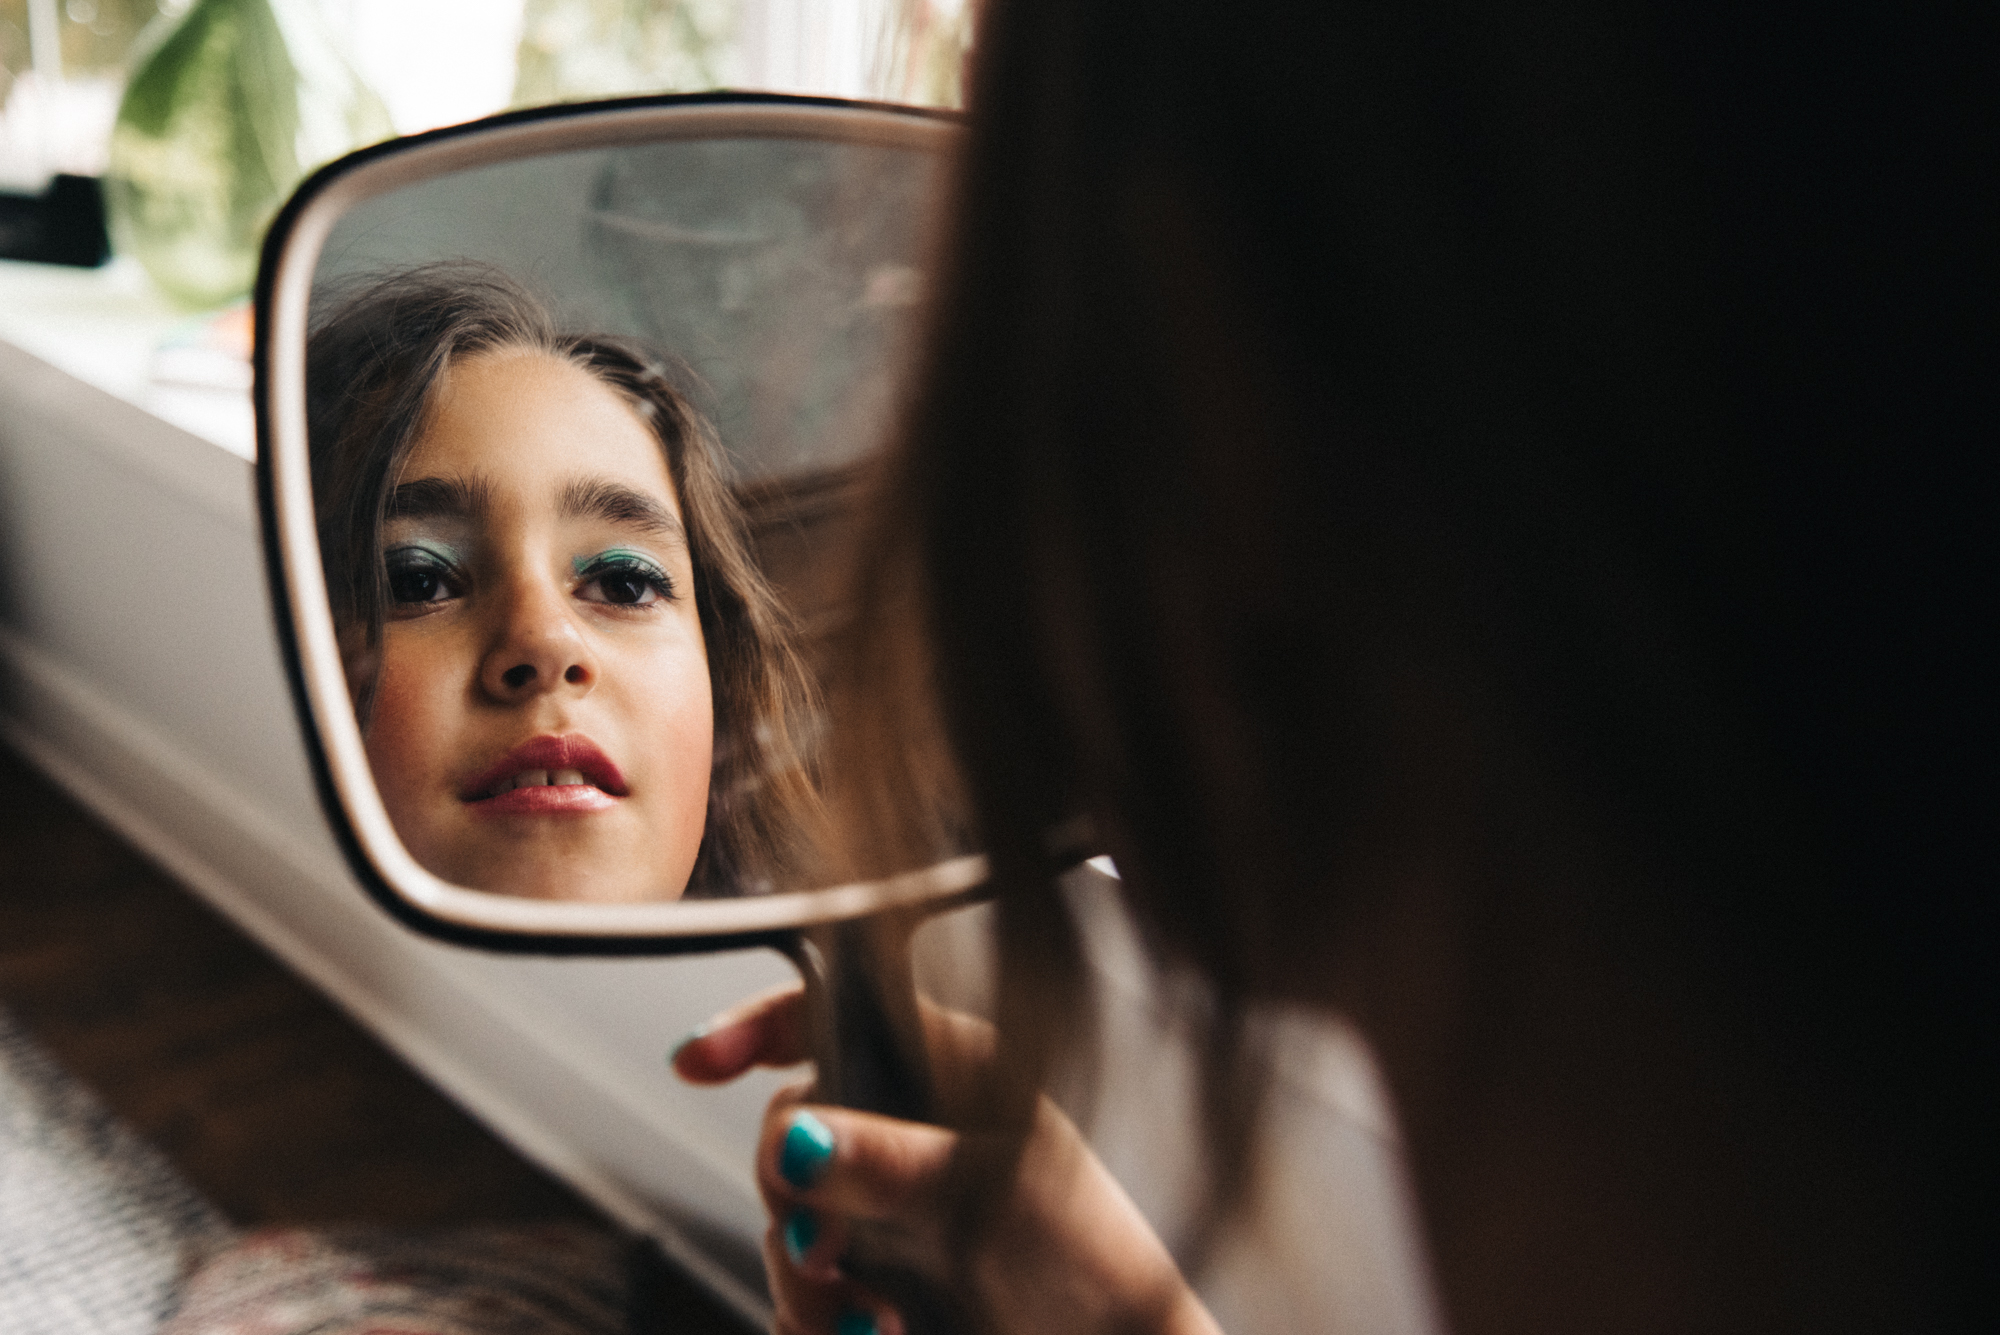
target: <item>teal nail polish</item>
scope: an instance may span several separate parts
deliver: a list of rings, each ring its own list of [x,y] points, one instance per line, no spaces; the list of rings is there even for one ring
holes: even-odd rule
[[[877,1335],[878,1327],[873,1314],[863,1310],[849,1309],[841,1312],[837,1318],[835,1327],[836,1335]]]
[[[796,1209],[786,1220],[782,1233],[785,1248],[794,1265],[802,1265],[805,1256],[819,1236],[819,1221],[812,1211],[805,1209]]]
[[[835,1149],[835,1140],[829,1126],[807,1110],[794,1113],[781,1147],[779,1170],[786,1182],[799,1189],[808,1189],[820,1180],[829,1165]]]

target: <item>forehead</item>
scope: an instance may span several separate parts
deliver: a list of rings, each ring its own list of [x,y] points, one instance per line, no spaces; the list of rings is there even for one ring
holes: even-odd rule
[[[621,395],[582,367],[538,350],[508,349],[456,360],[448,369],[424,428],[401,472],[399,483],[433,477],[477,480],[498,499],[551,496],[578,477],[614,482],[652,494],[678,514],[678,499],[659,439]]]

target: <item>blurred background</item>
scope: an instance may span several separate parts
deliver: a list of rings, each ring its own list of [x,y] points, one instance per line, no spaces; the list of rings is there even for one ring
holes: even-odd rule
[[[620,95],[732,88],[841,96],[941,107],[957,107],[972,30],[971,0],[0,0],[0,339],[249,460],[255,436],[248,411],[249,295],[263,233],[298,183],[317,167],[366,144],[515,108]]]
[[[734,87],[956,106],[972,22],[968,0],[260,0],[284,22],[313,25],[387,107],[396,134],[408,134],[514,107],[612,95]],[[102,171],[118,102],[131,68],[195,8],[249,9],[238,0],[0,0],[0,186],[33,189],[58,170],[91,176]]]
[[[92,224],[74,180],[54,222],[26,217],[65,178],[104,182],[112,251],[139,260],[157,287],[188,310],[218,307],[246,293],[257,239],[286,194],[312,169],[362,144],[520,107],[587,98],[732,87],[956,107],[972,22],[968,0],[0,0],[0,184],[16,222],[0,226],[0,256],[89,264],[106,256],[81,236]]]

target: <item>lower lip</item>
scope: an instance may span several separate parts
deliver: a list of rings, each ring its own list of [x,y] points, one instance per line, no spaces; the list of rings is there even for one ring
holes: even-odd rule
[[[566,784],[562,785],[540,785],[518,788],[468,804],[472,810],[481,815],[501,816],[506,815],[583,814],[606,810],[615,805],[619,799],[589,784]]]

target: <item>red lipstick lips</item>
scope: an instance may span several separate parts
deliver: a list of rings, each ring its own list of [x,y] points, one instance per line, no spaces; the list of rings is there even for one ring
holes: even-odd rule
[[[629,792],[617,767],[586,735],[538,736],[515,747],[464,786],[459,797],[482,814],[585,813],[609,808]]]

